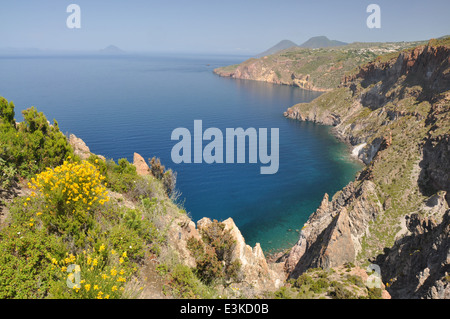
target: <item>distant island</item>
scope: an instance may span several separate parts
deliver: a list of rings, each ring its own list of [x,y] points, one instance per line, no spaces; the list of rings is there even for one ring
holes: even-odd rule
[[[99,52],[103,54],[122,54],[126,53],[125,51],[114,45],[110,45],[105,48],[100,50]]]

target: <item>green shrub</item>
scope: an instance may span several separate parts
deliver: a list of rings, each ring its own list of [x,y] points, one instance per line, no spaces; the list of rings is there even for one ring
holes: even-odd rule
[[[160,159],[155,157],[151,158],[153,159],[149,159],[149,165],[153,176],[158,179],[162,181],[164,189],[166,193],[169,197],[174,195],[176,184],[176,180],[177,174],[171,170],[165,170],[165,166],[161,164]]]
[[[4,228],[0,232],[0,299],[11,298],[45,298],[56,274],[57,270],[47,257],[48,253],[61,258],[66,254],[66,249],[60,238],[54,236],[50,236],[42,229],[38,229],[35,223],[26,226],[14,225]]]
[[[310,288],[314,293],[320,293],[327,289],[328,289],[329,285],[330,285],[328,280],[323,278],[319,278],[319,279],[313,281]]]
[[[60,165],[69,156],[73,156],[73,151],[66,138],[60,131],[56,120],[52,126],[50,125],[43,113],[38,111],[33,107],[23,111],[24,121],[16,125],[14,117],[14,105],[12,102],[8,103],[4,98],[0,97],[0,158],[7,163],[7,166],[17,171],[20,176],[28,177],[40,172],[47,167],[54,167]]]
[[[313,280],[311,276],[310,276],[305,273],[301,275],[297,278],[297,279],[294,284],[294,287],[300,288],[303,286],[307,285],[311,285],[313,284]]]
[[[191,237],[187,242],[187,247],[192,253],[195,259],[196,263],[195,274],[206,284],[210,284],[216,280],[222,278],[224,275],[222,271],[222,263],[218,259],[214,248],[208,245],[204,245],[202,241]]]
[[[331,285],[334,289],[328,293],[334,299],[351,299],[355,298],[355,296],[352,292],[345,288],[343,284],[335,282],[332,282]]]
[[[165,169],[165,166],[162,165],[159,158],[154,157],[151,159],[149,159],[150,169],[154,177],[160,180],[163,178]]]
[[[170,274],[170,278],[168,284],[171,289],[173,294],[177,297],[181,298],[192,299],[208,297],[208,293],[199,280],[192,271],[189,267],[182,264],[177,264]]]
[[[191,237],[188,241],[188,247],[195,259],[197,264],[195,270],[200,279],[207,284],[212,284],[215,280],[220,279],[239,281],[240,275],[241,264],[238,260],[232,261],[232,254],[235,243],[229,230],[225,230],[224,224],[215,220],[201,229],[202,241]]]
[[[355,285],[359,287],[364,287],[365,285],[361,277],[356,275],[347,275],[347,281],[350,283]]]
[[[115,250],[120,251],[126,251],[129,259],[135,262],[140,262],[144,257],[145,253],[144,248],[145,248],[145,244],[144,240],[140,237],[137,231],[129,228],[123,224],[119,224],[112,227],[108,234],[108,239],[110,244]]]
[[[291,295],[291,291],[285,286],[281,286],[274,294],[274,299],[292,299]]]
[[[137,176],[136,170],[135,166],[130,163],[125,159],[120,159],[118,165],[112,160],[106,161],[107,170],[106,175],[106,181],[109,187],[114,191],[121,193],[128,193],[133,189]]]
[[[368,298],[371,299],[382,299],[382,290],[379,288],[368,288]]]

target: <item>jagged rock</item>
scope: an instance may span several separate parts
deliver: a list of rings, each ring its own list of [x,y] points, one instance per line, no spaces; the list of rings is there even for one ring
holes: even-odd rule
[[[77,137],[73,134],[70,134],[69,140],[69,144],[71,145],[74,150],[74,154],[78,156],[83,160],[87,160],[94,153],[91,153],[89,148],[86,144],[82,139]],[[104,156],[100,155],[95,155],[104,161],[105,160],[106,160]]]
[[[346,208],[343,208],[335,218],[330,226],[329,231],[324,237],[325,245],[320,253],[320,257],[317,263],[318,266],[322,268],[329,268],[342,265],[355,259],[355,249],[352,238],[350,227],[350,220]]]
[[[77,137],[73,134],[70,134],[69,141],[70,145],[72,146],[74,150],[74,154],[78,156],[83,160],[84,160],[88,159],[91,155],[90,149],[82,139]]]
[[[352,182],[340,192],[336,194],[329,203],[327,193],[316,212],[311,215],[301,232],[299,240],[290,251],[286,259],[285,266],[291,277],[295,278],[308,269],[317,267],[328,268],[340,266],[348,262],[355,262],[355,258],[361,248],[361,242],[368,229],[369,222],[375,219],[382,211],[381,204],[368,199],[368,197],[376,198],[376,186],[370,181],[365,181],[355,188]],[[353,206],[352,210],[347,210],[348,206]]]
[[[144,159],[140,154],[136,153],[134,153],[133,160],[133,164],[136,168],[136,171],[138,175],[145,176],[151,175],[151,172],[149,167]]]
[[[256,291],[265,291],[274,290],[278,288],[283,284],[286,277],[282,264],[274,265],[269,265],[259,243],[256,244],[253,248],[246,244],[245,240],[240,231],[235,224],[232,218],[229,218],[222,222],[225,226],[225,230],[229,230],[232,237],[235,242],[231,256],[231,261],[239,260],[241,264],[241,269],[243,280],[243,285],[252,287]],[[211,224],[213,222],[208,218],[203,218],[197,222],[197,228],[200,230]]]

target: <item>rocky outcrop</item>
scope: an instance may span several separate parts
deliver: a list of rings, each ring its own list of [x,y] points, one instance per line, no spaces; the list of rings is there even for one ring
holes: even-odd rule
[[[259,243],[256,244],[253,248],[246,244],[244,238],[231,217],[222,222],[225,226],[225,230],[230,231],[232,239],[235,243],[231,254],[231,262],[238,260],[241,265],[241,277],[242,275],[241,285],[247,288],[251,287],[254,293],[266,291],[273,291],[283,285],[286,277],[282,264],[269,264],[267,261]],[[197,228],[201,230],[213,222],[208,218],[203,218],[197,222]]]
[[[78,156],[82,159],[85,160],[91,156],[91,153],[89,148],[86,144],[82,139],[77,137],[73,134],[70,134],[69,140],[69,144],[73,147],[74,151],[74,154]]]
[[[133,160],[133,164],[136,168],[137,175],[138,174],[142,176],[147,176],[152,174],[148,165],[144,159],[140,154],[136,153],[134,153]]]
[[[267,57],[259,59],[251,59],[241,64],[232,70],[219,68],[212,71],[216,74],[223,77],[229,77],[239,79],[251,80],[276,84],[289,85],[299,87],[303,89],[321,92],[329,91],[332,89],[315,85],[310,75],[311,74],[291,73],[287,70],[290,69],[282,64],[275,68],[272,63],[267,63]],[[282,68],[283,71],[278,70],[278,67]]]
[[[354,263],[357,255],[361,248],[361,241],[368,229],[369,224],[382,210],[381,203],[372,199],[377,197],[375,186],[371,181],[365,181],[356,187],[355,183],[351,183],[340,192],[335,195],[331,202],[328,201],[328,195],[326,194],[320,206],[311,216],[301,231],[300,239],[287,255],[285,265],[290,277],[295,278],[310,268],[330,268],[342,265],[349,262]]]
[[[74,154],[78,156],[83,160],[87,160],[94,153],[91,153],[89,148],[86,144],[82,139],[77,137],[73,134],[70,134],[69,139],[69,143],[72,147],[74,151]],[[106,158],[101,155],[95,155],[98,157],[104,160]]]

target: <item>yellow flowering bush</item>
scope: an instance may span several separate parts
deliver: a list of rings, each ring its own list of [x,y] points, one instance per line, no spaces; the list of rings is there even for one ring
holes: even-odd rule
[[[59,285],[54,286],[50,292],[53,297],[58,298],[93,299],[115,299],[124,297],[125,286],[131,276],[137,269],[133,267],[128,261],[126,250],[121,253],[112,250],[108,251],[103,243],[99,249],[85,250],[81,253],[77,255],[69,254],[63,259],[59,260],[49,255],[47,257],[54,266],[59,268],[60,272],[58,275]]]
[[[46,226],[60,232],[64,233],[70,225],[75,231],[78,227],[87,228],[95,208],[102,205],[109,200],[108,193],[104,181],[105,177],[101,175],[95,166],[87,161],[83,161],[79,163],[70,163],[64,160],[64,164],[53,169],[48,168],[30,181],[29,186],[33,191],[30,197],[41,197],[43,200],[43,213],[40,217]]]

